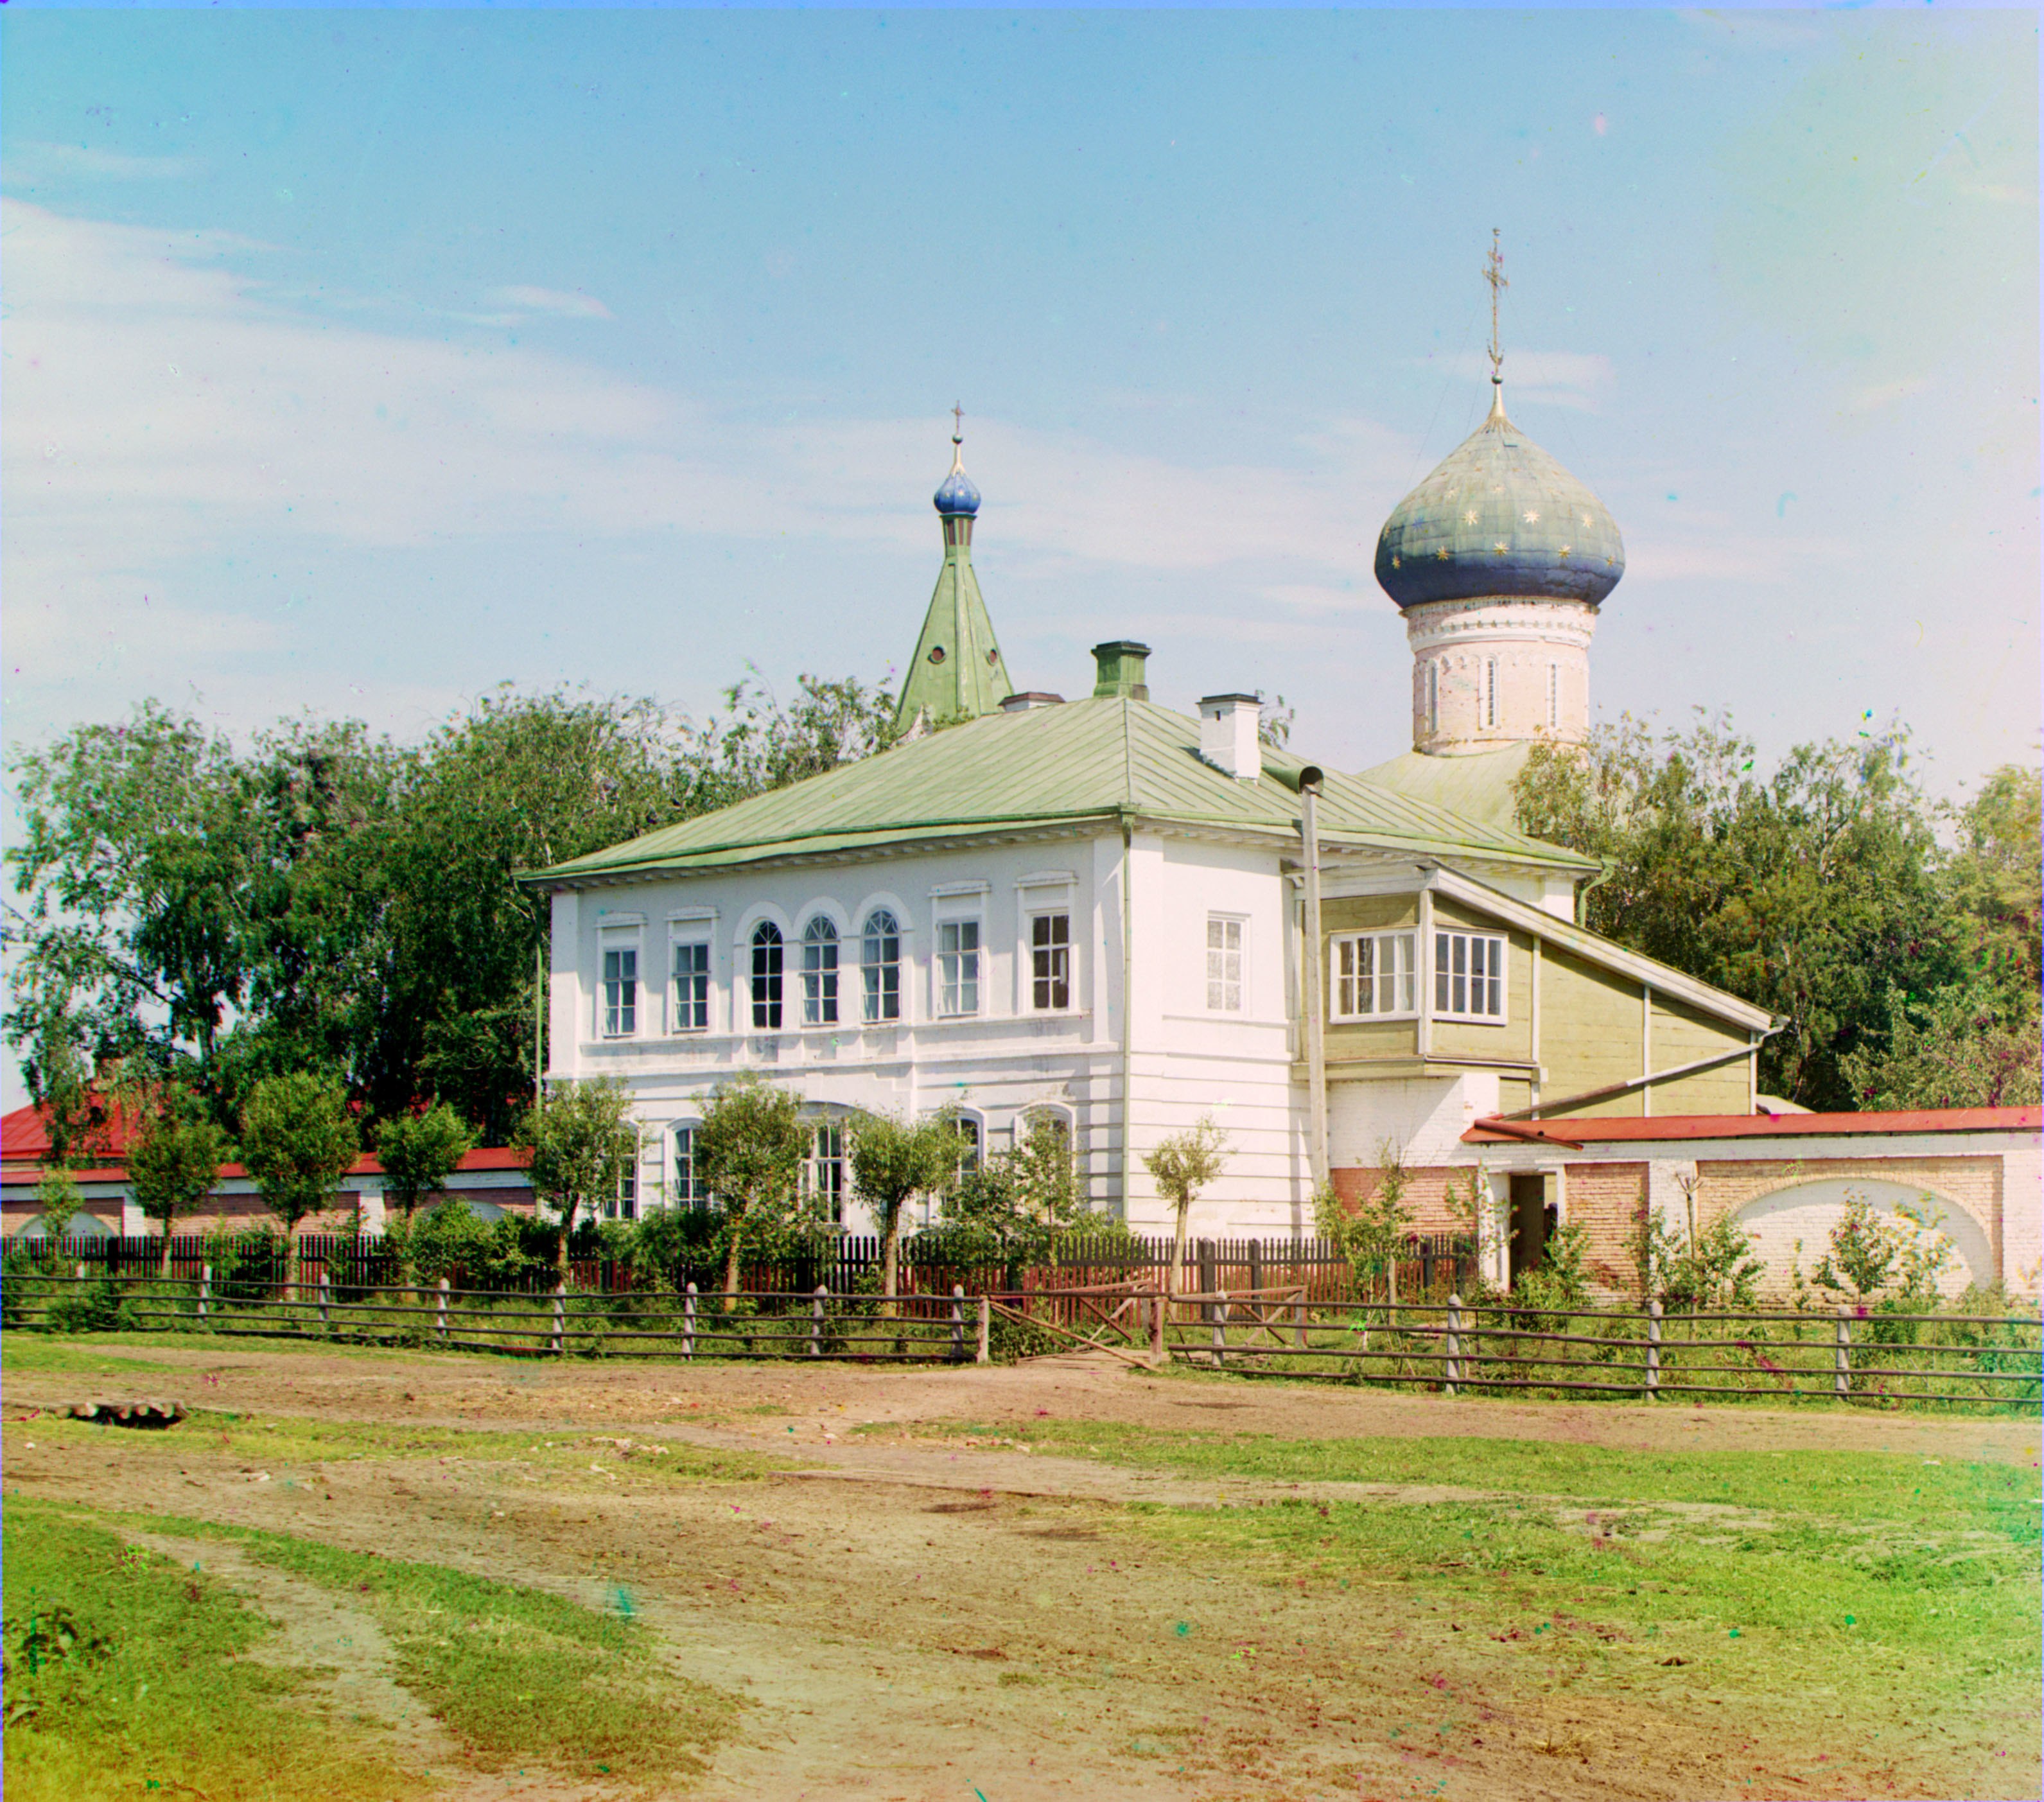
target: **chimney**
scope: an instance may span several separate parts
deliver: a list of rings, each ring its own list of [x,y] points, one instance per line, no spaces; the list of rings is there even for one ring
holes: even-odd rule
[[[1125,697],[1146,701],[1150,697],[1146,680],[1147,659],[1151,647],[1131,640],[1105,642],[1093,647],[1097,670],[1093,698]]]
[[[1008,696],[1001,703],[1001,711],[1009,713],[1028,711],[1062,703],[1062,696],[1045,691],[1018,691]]]
[[[1254,781],[1260,777],[1262,768],[1259,732],[1261,704],[1258,697],[1230,693],[1203,697],[1198,703],[1200,718],[1200,752],[1204,759],[1241,781]]]

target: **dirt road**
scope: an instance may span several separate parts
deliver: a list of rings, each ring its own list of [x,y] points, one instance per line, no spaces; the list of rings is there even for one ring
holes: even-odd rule
[[[1821,1731],[1822,1711],[1757,1699],[1738,1713],[1659,1684],[1573,1680],[1455,1622],[1448,1605],[1409,1585],[1293,1587],[1190,1562],[1128,1527],[1120,1504],[1239,1502],[1297,1486],[1192,1479],[995,1445],[1008,1423],[1080,1418],[1304,1437],[1377,1435],[1553,1439],[1642,1447],[1892,1449],[1955,1458],[2034,1459],[2037,1435],[2019,1424],[1753,1411],[1517,1406],[1159,1377],[1075,1362],[965,1370],[526,1365],[152,1347],[135,1355],[174,1366],[135,1384],[206,1408],[340,1420],[538,1430],[775,1454],[787,1466],[756,1482],[674,1482],[597,1452],[572,1478],[509,1462],[429,1457],[328,1461],[256,1473],[195,1435],[144,1443],[114,1432],[58,1454],[8,1429],[10,1493],[261,1526],[544,1587],[602,1607],[623,1596],[667,1639],[674,1669],[753,1703],[694,1795],[712,1799],[863,1797],[998,1802],[1055,1797],[1696,1798],[1716,1796],[2009,1793],[1982,1788],[1983,1748],[1902,1730],[1879,1755]],[[8,1414],[110,1387],[108,1379],[13,1375]],[[313,1634],[328,1601],[269,1581],[260,1605]],[[353,1674],[350,1705],[402,1716],[405,1701],[373,1669]],[[943,1422],[984,1425],[970,1439],[854,1434],[856,1426]],[[489,1792],[563,1801],[583,1792],[536,1774]],[[1412,1503],[1469,1492],[1323,1485]],[[406,1723],[430,1752],[432,1723]]]

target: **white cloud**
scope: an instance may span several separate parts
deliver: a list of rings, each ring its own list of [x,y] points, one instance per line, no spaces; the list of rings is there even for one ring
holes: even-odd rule
[[[182,179],[198,173],[205,165],[192,157],[134,156],[86,145],[29,140],[13,146],[9,152],[8,183],[18,186],[50,179],[135,180],[156,181]]]
[[[581,291],[567,291],[530,286],[513,286],[492,289],[484,298],[493,304],[528,313],[541,313],[568,319],[610,320],[613,316],[601,301]]]
[[[531,348],[416,339],[280,305],[236,265],[259,258],[260,248],[218,234],[175,234],[80,220],[13,199],[1,202],[10,255],[9,405],[0,442],[17,546],[95,544],[118,560],[146,546],[158,562],[259,532],[380,548],[554,530],[620,536],[659,531],[762,538],[796,530],[866,543],[925,543],[930,523],[921,501],[941,473],[942,439],[927,421],[846,421],[790,428],[717,417],[686,398]],[[1367,559],[1376,525],[1411,471],[1410,444],[1366,421],[1336,421],[1300,447],[1297,470],[1247,463],[1190,465],[1073,434],[980,421],[967,448],[989,494],[988,524],[1009,549],[1038,559],[1176,570],[1281,558],[1344,571]]]
[[[1616,379],[1611,360],[1604,355],[1554,352],[1508,350],[1503,366],[1508,405],[1517,398],[1594,411]],[[1483,352],[1466,352],[1441,360],[1449,372],[1470,382],[1488,378],[1491,371],[1488,358]]]

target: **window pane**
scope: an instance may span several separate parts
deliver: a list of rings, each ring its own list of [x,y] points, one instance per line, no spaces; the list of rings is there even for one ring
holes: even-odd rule
[[[704,1198],[698,1189],[694,1173],[694,1126],[678,1127],[674,1132],[674,1195],[677,1206],[700,1206]]]
[[[836,1024],[838,1019],[838,936],[833,923],[820,916],[810,922],[804,934],[802,973],[804,1024],[809,1025]]]
[[[783,939],[778,928],[768,921],[756,928],[752,938],[751,984],[752,1025],[758,1030],[778,1030],[782,1020]]]
[[[678,1032],[707,1031],[709,1024],[709,946],[705,943],[677,944],[674,948],[676,1001],[674,1025]]]
[[[1032,1005],[1038,1010],[1060,1010],[1069,1006],[1069,917],[1068,914],[1039,915],[1032,920]]]
[[[878,910],[867,919],[862,939],[862,1016],[868,1023],[883,1023],[900,1019],[900,945],[898,923],[889,911]]]

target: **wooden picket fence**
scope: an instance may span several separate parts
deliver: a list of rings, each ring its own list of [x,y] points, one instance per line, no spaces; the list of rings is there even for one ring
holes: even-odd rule
[[[81,1262],[70,1270],[10,1269],[0,1280],[0,1317],[7,1327],[75,1331],[118,1327],[447,1348],[529,1355],[986,1362],[993,1356],[1087,1352],[1155,1367],[1170,1360],[1242,1376],[1335,1380],[1443,1395],[1655,1400],[1661,1397],[1941,1406],[1974,1412],[2036,1412],[2043,1394],[2044,1325],[2037,1315],[1908,1314],[1874,1307],[1666,1312],[1660,1308],[1535,1311],[1508,1300],[1475,1303],[1327,1300],[1304,1280],[1170,1292],[1146,1272],[1113,1280],[906,1293],[893,1301],[822,1285],[720,1296],[691,1282],[676,1289],[470,1289],[451,1283],[350,1289],[318,1266],[308,1280],[216,1285],[209,1266],[192,1277],[95,1273]]]

